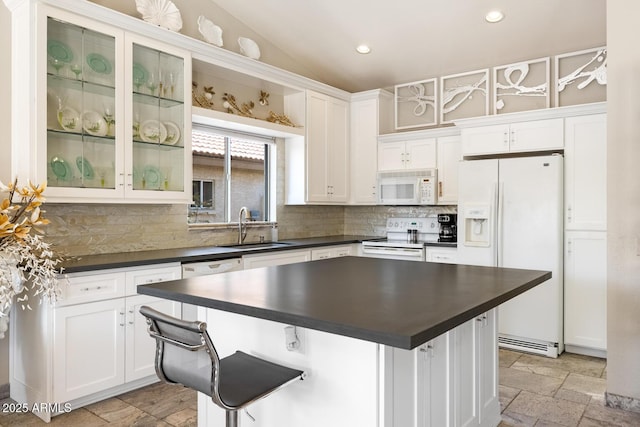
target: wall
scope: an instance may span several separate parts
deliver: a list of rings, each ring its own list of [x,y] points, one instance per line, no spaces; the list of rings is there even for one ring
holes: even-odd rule
[[[10,121],[11,117],[10,112],[10,103],[11,99],[10,94],[11,89],[10,80],[10,61],[0,61],[0,93],[4,94],[0,98],[0,181],[7,183],[12,179],[10,169],[11,154],[10,139]],[[0,50],[7,58],[11,51],[10,14],[3,2],[0,2]],[[8,349],[9,337],[7,333],[5,338],[0,341],[0,401],[8,392],[8,388],[4,385],[9,382],[9,366],[8,362],[9,354]]]
[[[640,157],[640,77],[640,51],[637,45],[640,32],[638,25],[640,18],[640,1],[607,1],[607,42],[609,55],[608,68],[608,148],[607,153],[608,189],[608,230],[607,353],[608,357],[607,378],[608,403],[640,411],[640,256],[640,169],[637,164]]]

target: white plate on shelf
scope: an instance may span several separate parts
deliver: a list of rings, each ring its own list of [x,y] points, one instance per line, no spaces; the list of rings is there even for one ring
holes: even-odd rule
[[[102,116],[98,113],[94,111],[85,111],[82,116],[82,126],[85,132],[93,136],[107,136],[108,127],[106,122]]]
[[[166,127],[167,134],[163,144],[171,145],[175,145],[179,140],[181,135],[179,127],[175,123],[171,122],[165,122],[162,124]]]
[[[80,118],[80,114],[74,109],[70,107],[64,107],[57,112],[57,118],[58,122],[63,130],[71,132],[81,132],[82,126]]]
[[[140,126],[140,139],[145,142],[158,143],[164,143],[167,137],[167,128],[163,124],[156,120],[145,120]]]

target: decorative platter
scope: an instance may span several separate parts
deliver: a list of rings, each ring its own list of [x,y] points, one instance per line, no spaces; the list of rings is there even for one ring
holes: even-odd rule
[[[82,174],[85,179],[93,179],[95,175],[94,170],[91,164],[86,158],[82,156],[78,156],[76,159],[76,165]]]
[[[108,130],[108,126],[102,115],[94,111],[85,111],[82,116],[82,126],[85,132],[93,136],[106,136]]]
[[[158,143],[164,143],[167,137],[167,128],[163,124],[156,120],[145,120],[140,126],[140,136],[141,140],[145,142]]]
[[[146,165],[143,171],[143,180],[145,183],[146,188],[151,189],[155,189],[159,188],[162,180],[160,171],[156,166]]]
[[[137,82],[146,83],[148,79],[148,72],[145,67],[138,63],[134,63],[132,67],[132,78],[134,83]]]
[[[60,156],[55,156],[51,159],[50,164],[53,172],[58,179],[64,181],[70,181],[73,177],[73,172],[69,164]]]
[[[70,107],[64,107],[58,111],[57,116],[58,123],[59,123],[63,130],[71,132],[81,132],[82,126],[80,118],[80,114],[74,109]]]
[[[179,140],[181,135],[179,127],[175,123],[171,122],[163,122],[167,132],[167,134],[163,144],[171,145],[175,145]]]
[[[256,42],[251,39],[243,37],[238,37],[238,43],[240,46],[240,52],[244,55],[252,59],[259,60],[261,53],[259,47]]]
[[[152,24],[177,32],[182,28],[182,20],[180,12],[173,2],[166,0],[135,0],[137,10],[142,16],[143,20]]]
[[[112,71],[112,66],[110,61],[103,56],[97,53],[89,53],[86,58],[87,63],[91,69],[97,73],[102,74],[110,74]]]
[[[222,29],[204,16],[200,15],[197,21],[199,31],[205,41],[216,46],[221,47],[223,46]]]
[[[72,61],[74,57],[73,51],[64,43],[59,41],[50,39],[47,43],[47,51],[50,56],[55,59],[64,62],[68,63]]]

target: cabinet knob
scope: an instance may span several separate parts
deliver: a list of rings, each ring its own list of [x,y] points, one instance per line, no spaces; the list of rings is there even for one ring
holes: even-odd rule
[[[438,196],[441,197],[442,197],[443,193],[443,185],[442,181],[439,181],[438,184],[438,188],[439,188],[438,192]]]

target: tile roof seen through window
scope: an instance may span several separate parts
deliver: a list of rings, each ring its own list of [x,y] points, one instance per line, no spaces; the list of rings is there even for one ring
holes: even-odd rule
[[[194,129],[192,132],[192,152],[195,154],[217,157],[223,157],[225,152],[225,137],[214,133],[199,131]],[[231,138],[231,154],[232,158],[255,160],[264,160],[264,144],[259,142],[248,140],[244,140],[236,138]]]

